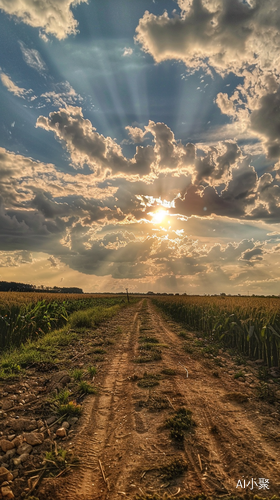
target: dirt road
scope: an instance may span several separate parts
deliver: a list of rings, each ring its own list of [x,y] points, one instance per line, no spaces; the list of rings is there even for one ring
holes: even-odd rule
[[[100,365],[96,379],[99,389],[98,395],[87,395],[77,434],[68,445],[80,459],[81,466],[66,477],[57,480],[52,495],[59,500],[94,500],[129,498],[150,493],[176,495],[195,495],[204,493],[215,498],[228,494],[242,495],[246,490],[264,496],[280,493],[280,440],[279,407],[256,400],[254,386],[257,382],[252,365],[246,367],[245,382],[233,378],[234,363],[226,353],[221,353],[219,366],[213,364],[213,359],[199,355],[193,347],[197,338],[194,334],[189,333],[185,339],[177,334],[183,329],[170,321],[165,320],[148,299],[122,311],[111,323],[119,326],[118,341],[112,346],[107,360]],[[170,437],[170,430],[164,424],[182,407],[191,410],[195,424],[185,435],[183,442],[178,442]],[[183,465],[182,473],[177,478],[174,470],[174,463]],[[151,380],[158,384],[153,387],[140,387],[146,383]],[[160,359],[152,359],[155,352]],[[231,400],[239,397],[242,402]]]

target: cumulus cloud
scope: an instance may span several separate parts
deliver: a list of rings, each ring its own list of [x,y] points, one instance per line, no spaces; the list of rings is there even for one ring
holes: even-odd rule
[[[46,35],[52,35],[60,40],[64,39],[69,35],[78,33],[77,32],[78,23],[74,17],[71,8],[76,6],[83,2],[87,2],[87,0],[48,0],[48,3],[44,0],[0,0],[0,9],[5,12],[5,13],[16,17],[26,24],[36,28],[41,28],[42,38],[46,39]]]
[[[207,63],[222,73],[233,71],[237,72],[249,64],[277,68],[279,61],[279,53],[280,41],[279,34],[280,18],[278,10],[277,0],[268,0],[265,4],[260,0],[254,0],[254,2],[242,2],[238,0],[227,1],[221,0],[177,0],[181,11],[180,15],[175,14],[170,18],[166,11],[161,15],[157,16],[147,11],[139,21],[136,31],[135,40],[141,44],[144,51],[152,55],[157,63],[169,59],[176,59],[185,62],[188,67],[196,68]],[[269,51],[267,42],[269,38],[271,43]]]
[[[27,65],[31,67],[40,73],[41,73],[45,72],[47,68],[40,54],[37,50],[27,48],[26,45],[22,42],[20,42],[20,46],[24,61],[25,61]]]
[[[280,101],[280,86],[276,92],[270,93],[265,95],[260,99],[259,108],[253,111],[251,115],[251,125],[252,129],[260,134],[264,139],[266,143],[267,153],[270,158],[276,158],[280,157],[280,115],[279,111]]]
[[[134,143],[141,143],[144,141],[145,137],[146,131],[144,131],[140,128],[138,127],[126,126],[125,128],[128,132],[129,136],[133,139]]]
[[[10,77],[8,77],[5,73],[1,73],[1,79],[2,83],[8,90],[8,91],[12,93],[18,97],[25,98],[31,91],[24,88],[19,87],[12,81]]]
[[[129,47],[127,48],[126,46],[123,51],[123,54],[122,54],[124,57],[129,56],[133,54],[133,49]]]

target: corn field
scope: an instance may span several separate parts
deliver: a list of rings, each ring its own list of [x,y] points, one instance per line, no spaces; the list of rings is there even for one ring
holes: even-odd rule
[[[13,346],[17,347],[29,339],[31,340],[50,331],[61,327],[67,323],[68,316],[75,311],[101,305],[105,307],[110,307],[123,301],[123,297],[104,297],[104,295],[88,295],[82,298],[80,294],[47,294],[31,293],[26,292],[22,293],[18,292],[0,292],[0,350]]]
[[[276,298],[248,297],[227,297],[175,296],[173,297],[159,297],[153,300],[158,307],[162,309],[176,321],[182,323],[185,327],[197,332],[201,332],[214,342],[218,342],[228,348],[233,348],[253,359],[263,359],[269,367],[274,366],[280,366],[280,299]]]

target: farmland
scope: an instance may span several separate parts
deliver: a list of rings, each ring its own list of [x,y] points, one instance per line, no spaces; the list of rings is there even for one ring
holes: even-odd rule
[[[12,346],[19,346],[27,340],[31,340],[56,328],[59,328],[66,324],[69,316],[73,312],[101,306],[108,307],[124,302],[123,297],[116,297],[100,295],[95,295],[83,297],[79,294],[56,294],[36,293],[0,292],[0,350]]]
[[[244,335],[253,330],[264,339],[263,328],[270,325],[277,331],[277,302],[240,300],[205,297],[157,297],[131,300],[130,304],[120,302],[123,297],[96,297],[96,306],[70,313],[66,324],[59,330],[42,334],[13,350],[9,348],[4,355],[7,367],[24,359],[19,373],[11,370],[9,377],[0,380],[0,429],[5,447],[12,435],[10,447],[34,425],[32,434],[40,435],[41,444],[33,444],[20,467],[10,451],[0,457],[15,476],[10,485],[18,499],[24,490],[26,498],[62,500],[116,500],[123,497],[132,500],[211,500],[228,500],[255,499],[280,500],[279,454],[280,450],[280,377],[275,364],[271,367],[258,357],[267,350],[254,351],[255,345],[245,352],[231,337],[231,322],[244,327]],[[231,339],[224,340],[229,330]]]
[[[276,298],[244,297],[218,297],[185,296],[181,297],[156,298],[155,303],[175,320],[180,322],[186,327],[204,334],[210,340],[221,344],[229,348],[235,348],[241,353],[255,359],[261,359],[269,366],[280,366],[280,299]]]

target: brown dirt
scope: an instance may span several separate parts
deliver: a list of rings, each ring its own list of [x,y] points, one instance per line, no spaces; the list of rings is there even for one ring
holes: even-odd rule
[[[83,414],[79,422],[76,435],[66,444],[80,459],[81,467],[58,480],[44,480],[38,494],[40,499],[49,498],[60,500],[93,500],[132,498],[137,494],[151,493],[175,495],[196,495],[200,493],[216,498],[227,494],[242,495],[246,489],[236,488],[238,480],[249,482],[253,477],[257,483],[261,477],[269,480],[270,491],[261,491],[254,485],[254,494],[270,495],[280,493],[279,456],[280,445],[279,404],[273,405],[256,400],[254,386],[256,379],[253,368],[246,373],[251,383],[235,379],[228,372],[233,368],[238,371],[230,357],[223,352],[220,357],[224,364],[223,368],[215,366],[212,359],[185,352],[183,346],[187,341],[178,336],[180,326],[165,320],[148,299],[124,310],[112,322],[117,322],[122,331],[116,344],[110,348],[107,360],[101,364],[95,380],[100,390],[97,395],[88,395],[83,403]],[[183,445],[179,447],[170,437],[170,432],[163,424],[182,406],[192,411],[192,417],[196,424],[192,432],[186,433]],[[154,336],[168,347],[161,347],[162,359],[147,363],[134,363],[135,359],[141,354],[139,339],[141,335]],[[176,458],[187,461],[188,468],[179,478],[165,479],[159,469]],[[138,387],[137,383],[145,372],[159,374],[166,368],[176,370],[176,375],[161,375],[157,387],[147,388]],[[157,398],[164,403],[162,411],[153,411],[153,402]],[[240,392],[243,396],[244,403],[232,400],[228,394]],[[190,333],[188,343],[192,345],[196,337]]]

